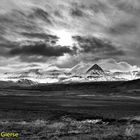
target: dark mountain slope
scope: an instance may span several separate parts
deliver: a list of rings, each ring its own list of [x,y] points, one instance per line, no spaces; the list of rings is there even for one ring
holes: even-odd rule
[[[86,73],[89,73],[91,71],[97,71],[104,72],[102,68],[96,64],[93,65],[93,66],[88,69]]]

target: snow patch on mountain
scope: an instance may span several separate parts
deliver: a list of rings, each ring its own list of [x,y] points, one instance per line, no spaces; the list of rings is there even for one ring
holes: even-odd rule
[[[47,83],[74,82],[80,82],[99,81],[123,81],[132,80],[140,78],[140,71],[130,71],[126,72],[122,71],[116,71],[114,72],[110,70],[103,69],[100,65],[96,64],[86,63],[86,64],[82,62],[78,64],[70,69],[59,68],[54,66],[48,66],[45,71],[45,69],[38,69],[32,68],[27,70],[27,69],[22,71],[3,73],[0,74],[0,81],[12,81],[16,83],[33,85],[41,83]]]

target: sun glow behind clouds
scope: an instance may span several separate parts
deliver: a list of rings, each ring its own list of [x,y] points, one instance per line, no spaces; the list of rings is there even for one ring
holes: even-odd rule
[[[59,37],[58,44],[64,46],[68,46],[66,45],[71,46],[72,46],[73,42],[72,38],[72,34],[69,32],[65,30],[57,30],[52,32],[54,33],[54,34]]]

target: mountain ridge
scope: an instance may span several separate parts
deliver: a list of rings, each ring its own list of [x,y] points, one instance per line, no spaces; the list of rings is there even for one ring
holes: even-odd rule
[[[50,68],[46,70],[40,69],[32,69],[24,70],[20,72],[14,72],[1,74],[0,80],[7,81],[12,81],[17,82],[20,80],[26,84],[27,82],[26,80],[30,80],[31,83],[31,81],[36,84],[37,83],[47,83],[72,82],[79,82],[98,81],[125,81],[132,80],[140,78],[140,72],[138,71],[130,72],[119,72],[121,71],[115,72],[111,72],[110,70],[106,70],[101,67],[101,66],[97,64],[85,63],[81,62],[70,69],[68,70],[62,69],[60,68],[56,69],[56,67],[48,67]],[[27,79],[25,80],[22,79]]]

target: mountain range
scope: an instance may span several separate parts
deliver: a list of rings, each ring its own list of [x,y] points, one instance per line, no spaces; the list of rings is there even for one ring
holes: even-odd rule
[[[125,81],[139,79],[140,77],[140,71],[129,71],[125,72],[121,71],[112,72],[108,70],[105,70],[102,68],[97,64],[90,64],[80,63],[75,66],[69,69],[63,69],[55,67],[50,68],[46,70],[38,69],[30,69],[16,72],[2,73],[0,75],[0,81],[11,81],[19,84],[32,85],[42,83],[61,83],[80,82],[99,81]]]

